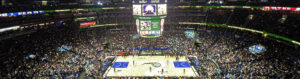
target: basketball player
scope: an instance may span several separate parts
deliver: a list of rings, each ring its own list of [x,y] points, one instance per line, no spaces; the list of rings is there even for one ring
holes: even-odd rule
[[[134,66],[134,62],[133,60],[133,64]]]
[[[130,52],[128,50],[127,52],[127,56],[129,56]]]

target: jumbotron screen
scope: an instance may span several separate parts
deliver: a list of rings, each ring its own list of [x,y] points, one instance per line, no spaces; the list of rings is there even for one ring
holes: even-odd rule
[[[158,4],[157,8],[158,16],[165,15],[167,15],[167,4]]]
[[[161,27],[161,23],[160,21],[162,20],[156,19],[158,20],[154,19],[156,20],[150,19],[146,20],[139,20],[139,27],[140,25],[139,30],[140,30],[139,33],[140,36],[143,37],[149,38],[158,37],[161,35],[161,29],[160,25]]]
[[[157,14],[156,8],[156,4],[144,4],[143,7],[142,11],[143,9],[143,16],[156,16]]]
[[[167,15],[167,5],[165,4],[133,4],[133,15],[138,16],[160,16]]]
[[[133,7],[133,15],[141,16],[142,14],[142,9],[141,4],[134,4]]]
[[[133,5],[133,15],[136,20],[137,31],[139,35],[140,36],[146,38],[153,38],[161,36],[163,31],[164,23],[165,20],[163,19],[166,17],[167,13],[167,5],[165,0],[148,0],[146,1],[141,1],[137,2],[135,1]]]

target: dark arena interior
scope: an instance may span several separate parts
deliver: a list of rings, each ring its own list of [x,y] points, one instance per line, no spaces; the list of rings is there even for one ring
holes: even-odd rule
[[[0,71],[0,79],[300,79],[300,0],[0,0],[0,52],[1,58]]]

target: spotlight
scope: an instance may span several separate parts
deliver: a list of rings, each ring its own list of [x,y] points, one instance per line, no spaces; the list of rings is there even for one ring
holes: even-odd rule
[[[97,4],[100,5],[104,5],[99,1]]]

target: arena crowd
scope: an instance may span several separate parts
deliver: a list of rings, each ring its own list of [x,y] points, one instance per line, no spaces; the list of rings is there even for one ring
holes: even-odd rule
[[[133,36],[137,35],[135,28],[124,28],[132,26],[122,26],[85,29],[78,31],[73,31],[62,29],[60,27],[43,30],[37,32],[26,36],[21,39],[14,40],[12,46],[8,47],[10,53],[7,58],[8,60],[4,62],[5,66],[1,70],[1,77],[6,78],[74,78],[82,76],[86,76],[94,78],[100,78],[104,73],[107,67],[107,63],[113,62],[106,59],[107,56],[113,56],[120,55],[120,52],[130,52],[131,55],[138,55],[142,51],[133,49],[138,48],[168,48],[170,49],[161,51],[155,50],[147,50],[151,52],[161,52],[165,55],[180,55],[187,56],[189,55],[196,56],[201,65],[196,67],[201,76],[205,78],[214,78],[218,77],[227,78],[237,78],[241,79],[248,78],[298,78],[297,74],[297,70],[299,70],[299,63],[292,60],[275,46],[265,45],[269,48],[268,51],[261,54],[252,54],[247,50],[250,45],[254,45],[256,42],[249,42],[249,40],[237,39],[238,38],[228,36],[228,33],[204,29],[197,31],[195,31],[196,35],[194,39],[190,39],[186,37],[184,27],[181,25],[174,25],[170,26],[168,24],[162,36],[157,38],[133,38]],[[56,49],[62,46],[70,46],[71,50],[60,51]],[[194,45],[195,40],[202,42],[198,47]],[[207,74],[200,73],[203,71],[208,72]],[[107,47],[104,42],[109,42]],[[111,30],[113,29],[119,29],[117,30]]]

